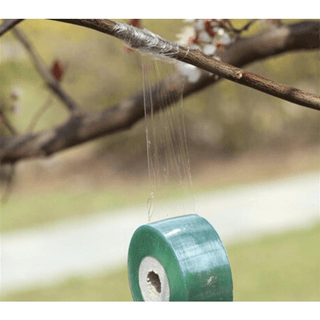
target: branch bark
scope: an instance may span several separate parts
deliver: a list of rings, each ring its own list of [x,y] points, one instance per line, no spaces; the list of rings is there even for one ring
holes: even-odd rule
[[[205,55],[200,51],[194,50],[188,52],[183,60],[183,61],[220,76],[224,78],[271,95],[296,104],[317,110],[320,110],[320,96],[295,88],[285,85],[248,71],[209,57]],[[180,51],[182,55],[184,49]]]
[[[143,92],[139,92],[135,95],[106,110],[81,116],[73,115],[63,124],[45,131],[4,137],[0,141],[0,160],[4,163],[12,163],[24,159],[40,156],[46,156],[96,138],[130,128],[135,123],[144,117]],[[267,31],[247,39],[240,39],[226,50],[222,58],[227,63],[239,67],[258,60],[294,50],[307,50],[319,48],[319,22],[307,21],[306,22],[282,26],[277,32]],[[153,89],[154,107],[156,112],[161,106],[162,97],[158,93],[166,89],[168,94],[175,92],[176,84],[185,81],[181,74],[174,74],[157,84]],[[184,98],[206,87],[220,81],[205,72],[196,83],[184,82]],[[92,23],[90,19],[88,23],[94,28],[103,28],[104,24],[96,20]]]

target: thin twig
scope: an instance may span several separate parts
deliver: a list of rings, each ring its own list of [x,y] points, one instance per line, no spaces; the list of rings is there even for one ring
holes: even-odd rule
[[[235,28],[230,20],[231,19],[226,19],[227,22],[230,28],[229,31],[233,32],[234,33],[238,36],[240,36],[240,35],[243,31],[247,31],[252,24],[256,21],[258,20],[256,19],[252,19],[248,22],[241,28],[239,29]],[[219,25],[222,26],[222,24]]]
[[[32,132],[33,130],[40,118],[44,113],[51,105],[53,100],[52,97],[53,96],[49,96],[42,106],[38,109],[38,110],[34,115],[30,122],[28,128],[27,126],[26,132]]]
[[[17,134],[17,131],[6,116],[2,109],[0,109],[0,116],[2,119],[3,123],[9,130],[12,134]]]
[[[39,73],[43,78],[48,86],[55,93],[71,112],[76,113],[80,115],[84,113],[73,100],[62,88],[59,83],[50,71],[45,65],[32,46],[27,38],[18,28],[14,28],[13,31],[17,38],[18,38],[29,53],[35,66]]]
[[[0,26],[0,36],[4,35],[6,32],[10,30],[19,23],[25,19],[5,19],[3,23]]]

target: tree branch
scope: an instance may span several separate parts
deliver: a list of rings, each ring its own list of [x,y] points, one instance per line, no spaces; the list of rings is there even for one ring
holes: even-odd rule
[[[0,107],[0,118],[2,119],[3,123],[8,129],[12,134],[17,134],[17,131],[6,116],[6,115],[2,109]]]
[[[234,66],[206,55],[201,50],[194,50],[181,46],[177,46],[177,53],[170,52],[169,54],[166,52],[165,56],[190,64],[229,80],[252,88],[293,103],[313,109],[320,110],[320,96],[295,88],[285,85],[248,71]],[[146,45],[144,44],[140,29],[130,26],[127,28],[120,24],[110,20],[89,20],[75,19],[73,20],[60,20],[62,21],[84,26],[103,32],[126,41],[129,45],[133,43],[139,43],[139,46],[146,50],[146,46],[151,52],[155,51],[156,45],[152,47],[148,44],[155,41],[145,39]],[[318,36],[318,41],[313,45],[317,48],[320,48],[320,41]],[[124,30],[120,33],[116,30],[119,25]],[[320,23],[316,23],[319,32]],[[161,39],[164,43],[167,40]],[[134,46],[139,49],[138,45]]]
[[[34,115],[29,124],[26,130],[26,132],[32,132],[33,130],[40,118],[48,109],[51,105],[53,101],[52,96],[49,96],[47,99]]]
[[[318,110],[320,110],[320,96],[295,88],[282,84],[259,75],[240,68],[235,67],[231,65],[205,55],[201,51],[195,50],[190,50],[183,59],[179,57],[179,60],[183,61],[220,76],[224,78],[271,95],[296,104]],[[181,48],[181,54],[183,54],[183,50]]]
[[[235,33],[238,37],[244,31],[248,30],[251,25],[259,19],[252,19],[248,22],[242,28],[238,29],[234,27],[229,19],[226,19],[226,24],[227,22],[228,26],[225,24],[219,21],[216,21],[222,29],[223,28],[227,30],[227,31]]]
[[[3,23],[0,26],[0,36],[4,35],[6,32],[10,30],[19,23],[25,19],[5,19]]]
[[[12,163],[24,159],[48,155],[97,138],[127,129],[144,117],[143,92],[139,92],[135,95],[106,110],[80,116],[72,115],[65,123],[41,132],[4,137],[0,141],[0,160],[4,163]],[[240,67],[255,61],[293,50],[312,49],[319,48],[319,22],[309,21],[280,27],[277,31],[266,31],[251,38],[241,39],[229,47],[221,58],[229,64]],[[160,108],[163,96],[158,93],[165,90],[168,95],[176,92],[177,85],[186,79],[178,73],[161,81],[152,89],[152,93],[155,112]],[[220,80],[205,72],[196,83],[184,82],[184,98]],[[173,94],[172,104],[175,99],[179,95]]]
[[[35,50],[32,46],[27,38],[18,28],[14,28],[13,31],[15,35],[20,41],[29,53],[36,68],[48,86],[60,99],[70,112],[77,113],[79,114],[84,113],[73,100],[62,88],[60,84],[56,79],[49,69],[48,69]]]
[[[231,45],[227,50],[223,52],[222,60],[238,67],[274,56],[292,51],[305,50],[320,50],[320,21],[302,21],[302,22],[286,25],[266,31],[251,37],[241,38]]]

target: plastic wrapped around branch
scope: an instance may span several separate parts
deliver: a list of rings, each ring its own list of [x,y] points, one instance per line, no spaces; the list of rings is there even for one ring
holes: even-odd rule
[[[138,49],[145,53],[174,57],[178,54],[179,50],[179,45],[174,42],[166,40],[155,34],[145,29],[141,29],[125,24],[117,23],[114,27],[114,35],[124,41],[132,48]]]

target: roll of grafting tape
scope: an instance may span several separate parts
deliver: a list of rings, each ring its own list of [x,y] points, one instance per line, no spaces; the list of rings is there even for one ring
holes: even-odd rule
[[[134,233],[130,243],[128,257],[128,277],[133,301],[233,301],[233,287],[231,270],[227,254],[218,234],[209,222],[196,214],[192,214],[164,220],[141,226]]]

